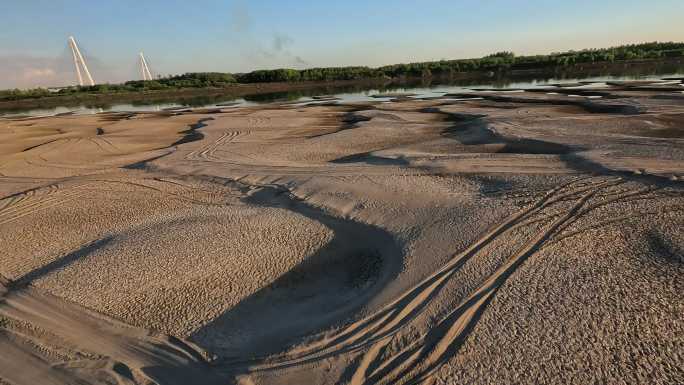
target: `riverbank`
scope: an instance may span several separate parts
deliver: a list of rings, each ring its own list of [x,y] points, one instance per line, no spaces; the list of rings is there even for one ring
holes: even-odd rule
[[[0,111],[9,112],[43,108],[88,106],[97,107],[105,107],[112,104],[125,103],[145,105],[177,102],[190,106],[200,106],[218,102],[228,101],[232,98],[252,97],[259,101],[258,95],[281,93],[282,98],[294,99],[303,96],[359,92],[372,89],[384,91],[408,87],[429,87],[435,85],[454,85],[466,87],[490,82],[497,87],[504,87],[511,82],[538,81],[547,81],[553,79],[575,79],[613,76],[631,78],[637,78],[648,75],[680,73],[684,72],[684,60],[678,58],[663,60],[641,60],[584,64],[567,67],[556,67],[529,69],[517,69],[499,72],[485,71],[477,71],[453,73],[448,76],[406,77],[327,81],[280,82],[241,84],[233,84],[218,88],[192,88],[127,92],[97,93],[82,93],[18,100],[0,101]]]

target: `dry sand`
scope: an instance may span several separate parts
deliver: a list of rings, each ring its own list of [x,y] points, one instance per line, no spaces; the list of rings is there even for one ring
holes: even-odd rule
[[[404,95],[392,102],[280,104],[212,110],[0,119],[0,384],[270,384],[637,383],[678,384],[684,382],[684,190],[684,100],[670,86],[653,83],[508,92],[482,90],[421,101]]]

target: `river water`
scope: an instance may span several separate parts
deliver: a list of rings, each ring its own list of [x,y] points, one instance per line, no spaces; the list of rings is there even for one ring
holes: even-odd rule
[[[46,108],[20,109],[0,112],[0,116],[7,117],[30,116],[47,116],[59,114],[92,114],[104,112],[128,112],[172,110],[186,108],[210,108],[215,107],[226,108],[255,105],[274,102],[311,103],[336,101],[340,103],[368,101],[380,101],[392,99],[388,94],[409,94],[415,98],[438,97],[450,93],[492,88],[514,90],[524,88],[535,88],[558,84],[572,85],[581,82],[590,82],[590,87],[602,87],[608,81],[655,80],[684,77],[684,71],[643,75],[639,74],[600,76],[577,78],[552,78],[516,80],[511,79],[471,80],[447,83],[422,83],[406,85],[389,85],[382,88],[374,87],[352,86],[332,88],[315,88],[304,90],[247,95],[240,98],[228,96],[168,98],[162,102],[152,100],[129,103],[85,104]],[[679,83],[684,94],[684,83]]]

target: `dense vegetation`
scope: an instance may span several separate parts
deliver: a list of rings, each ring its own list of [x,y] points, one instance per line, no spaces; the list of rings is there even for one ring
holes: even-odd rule
[[[571,51],[546,55],[518,56],[511,52],[500,52],[477,59],[450,60],[392,65],[379,68],[382,73],[390,77],[407,76],[420,76],[447,75],[461,72],[518,70],[535,69],[554,67],[567,67],[582,64],[631,60],[653,59],[684,56],[684,43],[645,43],[601,49],[590,49],[579,51]]]
[[[483,72],[503,72],[513,70],[528,70],[570,67],[585,64],[638,60],[684,57],[684,42],[654,42],[619,46],[610,48],[563,52],[546,55],[518,56],[511,52],[500,52],[476,59],[462,59],[390,65],[377,68],[361,67],[346,67],[314,68],[301,70],[289,69],[260,70],[241,74],[217,73],[189,73],[146,81],[139,80],[126,82],[122,84],[101,84],[93,86],[69,87],[53,92],[42,88],[26,90],[10,90],[0,91],[0,101],[38,98],[53,95],[67,95],[87,93],[109,93],[192,88],[221,88],[237,83],[258,83],[283,82],[352,80],[382,78],[453,76],[460,73]]]
[[[302,70],[287,69],[265,70],[259,70],[244,74],[239,74],[235,75],[238,82],[243,83],[284,82],[305,81],[322,81],[345,80],[353,80],[375,78],[385,76],[379,69],[374,69],[367,67],[331,67],[329,68],[314,68]]]
[[[138,80],[128,81],[122,84],[97,84],[93,86],[76,86],[63,88],[56,92],[52,92],[47,89],[41,88],[25,90],[21,90],[17,89],[0,91],[0,100],[14,100],[35,98],[47,96],[64,95],[70,95],[86,93],[94,93],[101,94],[123,92],[132,92],[152,90],[178,89],[189,88],[204,88],[213,87],[218,88],[227,86],[236,82],[232,74],[210,72],[212,73],[188,73],[181,75],[167,77],[149,81]]]

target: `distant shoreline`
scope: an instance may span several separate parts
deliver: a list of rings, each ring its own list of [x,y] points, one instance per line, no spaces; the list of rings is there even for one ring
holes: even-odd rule
[[[483,81],[511,80],[525,80],[545,78],[577,78],[601,76],[635,76],[664,73],[658,69],[665,67],[684,69],[684,58],[669,58],[667,59],[647,59],[579,64],[567,67],[548,67],[529,69],[511,69],[497,72],[489,71],[472,71],[455,73],[450,76],[378,78],[350,80],[255,83],[237,83],[222,87],[192,88],[102,93],[83,93],[4,101],[0,101],[0,111],[8,111],[29,109],[52,108],[59,106],[77,106],[85,104],[100,105],[119,103],[163,103],[185,98],[211,97],[220,98],[238,98],[251,95],[296,91],[320,91],[320,95],[341,92],[351,88],[366,89],[375,87],[379,89],[395,87],[437,84],[464,83]]]
[[[365,79],[361,80],[337,81],[326,82],[270,83],[236,84],[221,88],[190,88],[166,90],[155,90],[136,92],[94,93],[70,95],[63,95],[39,98],[0,102],[0,111],[7,110],[33,108],[45,108],[86,104],[138,102],[155,101],[162,103],[166,100],[176,100],[180,98],[190,98],[203,96],[214,97],[233,97],[237,98],[248,95],[255,95],[276,92],[283,92],[297,90],[306,90],[319,87],[329,87],[333,88],[357,85],[381,85],[387,82],[382,79]]]

